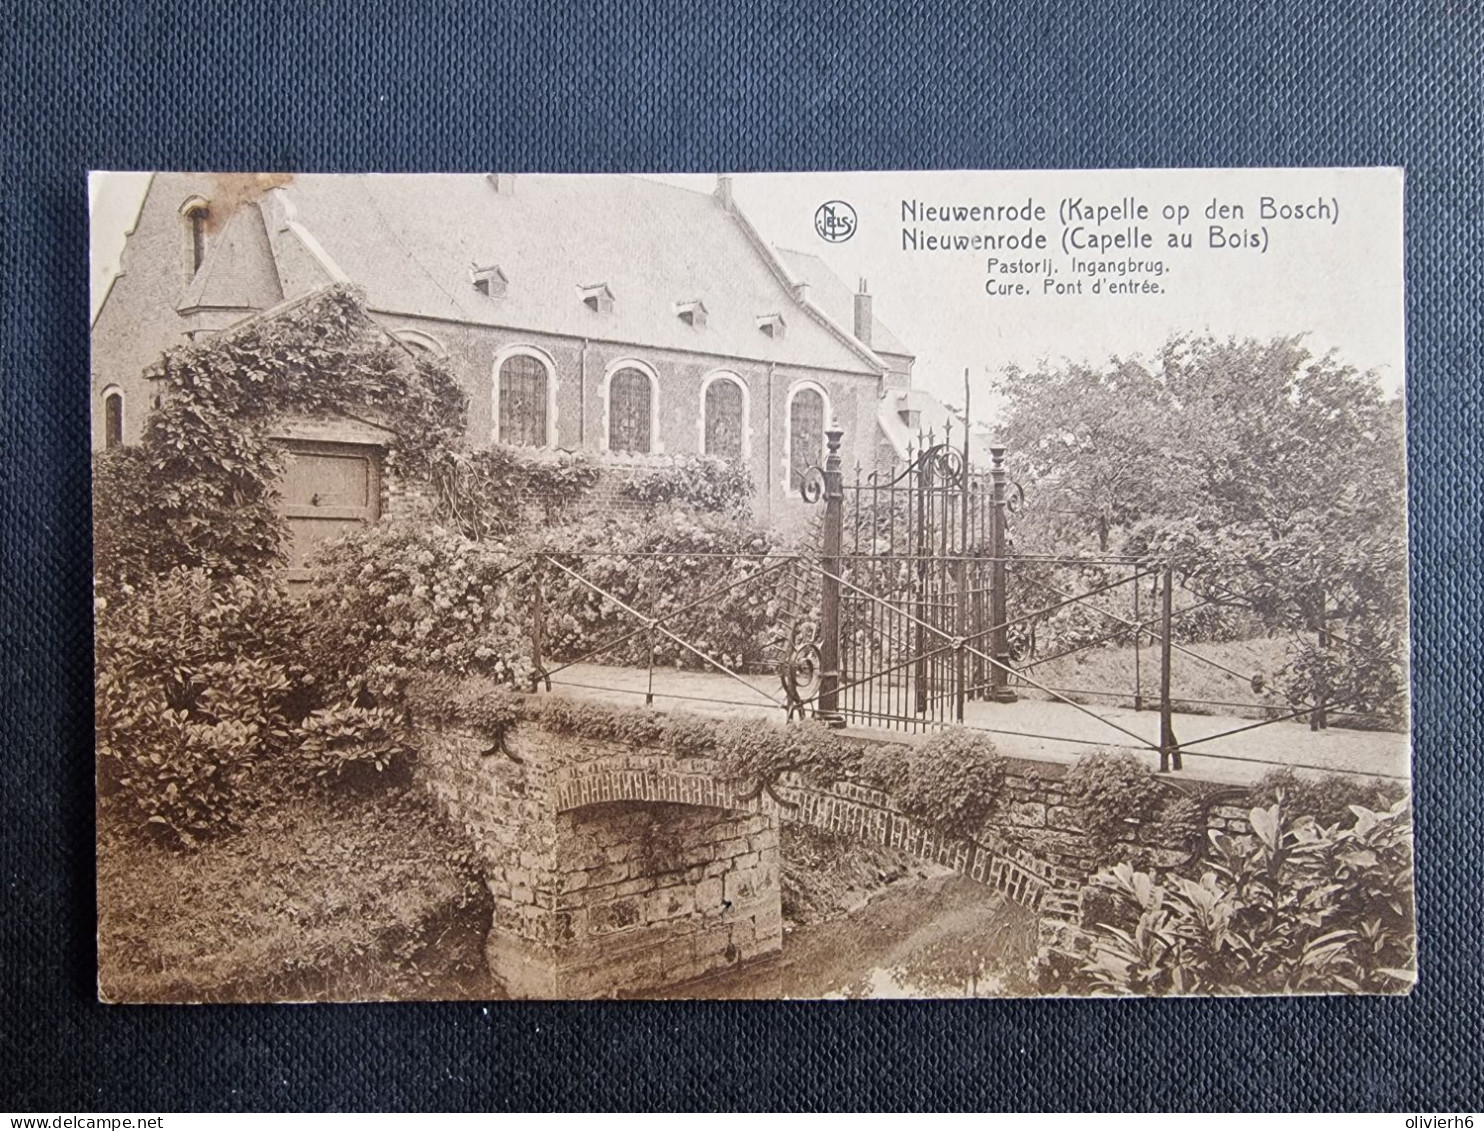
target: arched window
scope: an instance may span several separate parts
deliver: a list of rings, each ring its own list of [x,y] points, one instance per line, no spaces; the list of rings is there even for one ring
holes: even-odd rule
[[[823,392],[811,386],[802,386],[792,394],[789,404],[789,483],[791,491],[797,491],[801,484],[803,475],[811,466],[823,466],[826,407]]]
[[[549,443],[549,412],[550,376],[547,366],[538,358],[530,354],[518,353],[508,357],[500,364],[497,374],[497,440],[511,446],[544,447]]]
[[[742,459],[744,452],[745,398],[742,386],[731,377],[719,377],[706,384],[704,395],[704,425],[703,450],[705,454],[730,459]]]
[[[103,401],[104,447],[109,450],[122,444],[124,435],[124,397],[121,390],[116,388],[105,391]]]
[[[623,368],[614,373],[610,379],[608,391],[608,450],[618,452],[649,453],[652,449],[652,432],[653,392],[649,375],[635,368]]]
[[[209,218],[209,206],[207,201],[200,197],[192,197],[181,206],[180,213],[185,224],[186,252],[185,262],[188,275],[194,277],[204,260],[207,250],[207,229]]]
[[[446,357],[446,350],[437,339],[423,332],[412,329],[394,331],[394,336],[411,351],[418,353],[425,353],[440,357]]]

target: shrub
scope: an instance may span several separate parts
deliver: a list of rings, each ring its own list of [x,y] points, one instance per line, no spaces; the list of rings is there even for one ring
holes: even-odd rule
[[[979,833],[1002,791],[1006,762],[986,735],[963,728],[955,728],[935,733],[919,744],[875,747],[866,757],[865,771],[887,790],[907,814],[959,836],[974,837]]]
[[[623,493],[629,497],[650,504],[680,504],[695,510],[746,518],[750,516],[754,486],[750,472],[743,463],[700,454],[685,454],[673,456],[653,457],[629,473],[622,484]]]
[[[1068,773],[1065,780],[1069,800],[1077,812],[1080,824],[1095,851],[1106,852],[1152,818],[1160,806],[1160,789],[1152,771],[1134,754],[1109,751],[1099,751],[1079,759]]]
[[[1399,783],[1334,774],[1300,775],[1290,768],[1282,767],[1269,772],[1247,791],[1247,804],[1254,806],[1268,806],[1281,801],[1286,811],[1311,815],[1321,825],[1326,827],[1349,822],[1353,818],[1352,805],[1376,809],[1387,809],[1405,796],[1405,788]]]
[[[773,788],[784,774],[797,773],[818,784],[827,784],[840,779],[851,765],[859,760],[858,750],[821,722],[809,719],[782,725],[759,725],[756,721],[728,720],[717,726],[715,755],[722,764],[728,777],[735,781],[751,784],[753,788]]]
[[[1290,644],[1288,664],[1275,674],[1285,695],[1295,707],[1324,702],[1334,721],[1349,726],[1358,722],[1374,726],[1394,725],[1394,719],[1405,715],[1407,686],[1405,659],[1405,632],[1396,627],[1379,628],[1362,624],[1348,629],[1354,647],[1342,643],[1326,648],[1307,638],[1297,638]]]
[[[245,578],[213,579],[201,570],[175,570],[147,590],[123,591],[101,601],[97,623],[96,726],[100,798],[133,823],[181,845],[234,827],[258,799],[252,781],[256,771],[290,742],[291,608],[280,590],[264,581]]]
[[[527,506],[540,505],[548,523],[560,516],[599,480],[599,469],[593,458],[583,453],[523,449],[500,445],[487,449],[446,451],[434,462],[432,475],[440,520],[467,537],[478,540],[512,534],[520,525]]]
[[[1207,805],[1194,797],[1175,794],[1165,796],[1152,819],[1155,828],[1163,845],[1194,857],[1202,852],[1207,839],[1208,815]]]
[[[363,787],[390,770],[400,779],[412,753],[400,713],[384,707],[367,707],[341,702],[309,714],[299,726],[301,766],[306,773],[323,782],[345,783]]]
[[[1411,817],[1403,800],[1382,813],[1356,806],[1350,828],[1320,827],[1310,815],[1291,819],[1279,804],[1249,811],[1252,836],[1236,837],[1212,830],[1212,867],[1196,878],[1172,872],[1159,877],[1121,864],[1094,877],[1102,899],[1084,899],[1083,956],[1069,982],[1074,991],[1118,994],[1396,992],[1413,981]]]
[[[643,623],[616,603],[658,620],[684,644],[658,630],[652,636],[655,664],[707,668],[698,651],[734,669],[765,666],[768,633],[777,615],[778,587],[766,580],[750,584],[770,563],[766,559],[773,549],[771,536],[734,517],[692,513],[671,507],[642,518],[626,517],[573,529],[548,531],[536,546],[610,596],[605,596],[553,565],[547,565],[542,579],[547,591],[546,647],[553,658],[566,661],[590,654],[601,662],[646,666],[650,658],[650,633],[636,632]],[[593,653],[608,640],[621,642]]]
[[[481,675],[503,684],[524,675],[528,603],[527,592],[511,583],[510,572],[521,567],[520,559],[446,529],[412,522],[386,521],[329,543],[320,554],[303,608],[306,652],[312,678],[324,688],[327,702],[344,697],[363,706],[400,702],[411,679],[428,672],[456,676]]]

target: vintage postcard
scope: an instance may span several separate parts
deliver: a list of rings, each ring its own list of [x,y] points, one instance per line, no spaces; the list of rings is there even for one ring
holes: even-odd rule
[[[769,998],[1406,993],[1416,980],[1409,755],[1402,193],[1397,169],[688,175],[93,174],[91,407],[94,468],[99,995],[110,1002],[560,998]]]

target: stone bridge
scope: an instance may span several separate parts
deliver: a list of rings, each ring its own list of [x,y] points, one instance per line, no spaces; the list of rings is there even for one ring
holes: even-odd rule
[[[494,900],[494,917],[486,948],[492,974],[512,997],[577,998],[654,991],[781,950],[779,823],[796,822],[894,849],[950,868],[1041,914],[1044,928],[1056,929],[1077,914],[1077,893],[1092,869],[1059,788],[1063,766],[1011,766],[996,817],[973,841],[951,836],[907,816],[881,791],[846,782],[822,790],[785,778],[774,798],[742,795],[715,764],[550,733],[525,723],[507,740],[509,755],[493,748],[487,739],[450,730],[425,735],[422,780],[448,814],[471,834]],[[1035,852],[1021,844],[1028,835],[1036,842]]]

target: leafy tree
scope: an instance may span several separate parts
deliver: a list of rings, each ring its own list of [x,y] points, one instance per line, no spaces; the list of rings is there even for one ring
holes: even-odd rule
[[[1012,471],[1037,494],[1035,511],[1027,518],[1033,529],[1054,544],[1073,544],[1093,534],[1101,551],[1108,551],[1115,531],[1156,513],[1178,492],[1170,479],[1169,450],[1178,446],[1178,422],[1171,410],[1171,394],[1157,375],[1137,361],[1113,360],[1105,370],[1082,364],[1026,371],[1011,366],[997,386],[1007,405],[1003,434],[1009,448]]]
[[[998,387],[1008,404],[1003,428],[1014,472],[1025,485],[1033,506],[1015,526],[1018,546],[1063,555],[1098,550],[1171,561],[1189,589],[1228,607],[1255,612],[1270,630],[1285,628],[1296,633],[1287,689],[1295,701],[1328,701],[1363,710],[1391,710],[1405,688],[1406,571],[1404,429],[1401,402],[1385,399],[1373,375],[1359,373],[1332,353],[1316,358],[1296,336],[1264,341],[1177,336],[1152,359],[1112,359],[1103,367],[1074,365],[1008,372]]]

